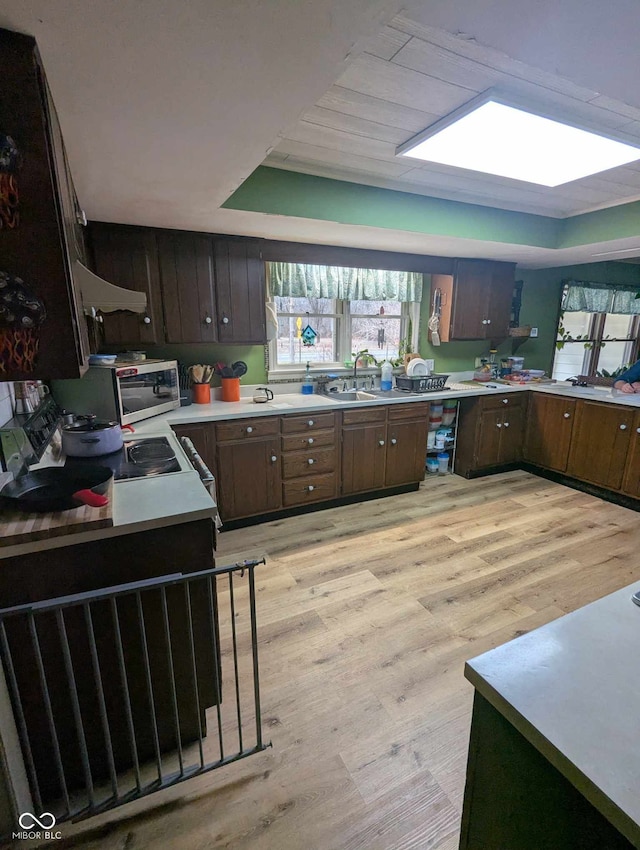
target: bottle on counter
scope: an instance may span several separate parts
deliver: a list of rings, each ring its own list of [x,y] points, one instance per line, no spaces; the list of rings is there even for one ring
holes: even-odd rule
[[[387,391],[392,389],[393,371],[392,365],[387,361],[383,361],[381,368],[381,390]]]

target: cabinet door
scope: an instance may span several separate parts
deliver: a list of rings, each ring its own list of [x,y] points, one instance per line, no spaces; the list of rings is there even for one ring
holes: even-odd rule
[[[138,346],[163,342],[164,336],[155,232],[151,229],[99,223],[91,223],[90,228],[90,245],[95,272],[110,283],[129,289],[145,293],[147,298],[147,312],[143,315],[124,310],[103,314],[103,340],[106,345]]]
[[[508,406],[510,407],[502,411],[502,425],[500,431],[499,463],[513,463],[520,460],[522,456],[522,444],[525,418],[524,417],[525,408],[521,403]]]
[[[262,344],[266,343],[265,302],[265,273],[258,242],[250,239],[233,239],[215,238],[214,243],[215,267],[215,281],[218,342],[224,343]]]
[[[172,427],[174,431],[179,438],[185,436],[191,440],[195,448],[208,468],[215,474],[215,442],[214,425],[210,423],[202,423],[200,424],[189,424]]]
[[[424,477],[428,423],[426,419],[410,422],[389,422],[387,434],[388,443],[387,448],[385,485],[389,487],[421,481]]]
[[[576,400],[556,396],[532,393],[530,399],[524,451],[524,459],[541,467],[562,472],[566,471],[575,416]]]
[[[634,415],[630,408],[587,401],[578,401],[567,470],[568,474],[580,479],[614,490],[621,489],[626,460],[631,438]]]
[[[163,231],[158,233],[158,251],[165,326],[166,341],[170,343],[192,343],[215,342],[216,332],[214,304],[213,250],[211,237],[203,234]]]
[[[456,260],[453,284],[453,302],[451,316],[450,338],[459,340],[468,339],[484,339],[487,335],[487,327],[486,322],[488,318],[490,288],[492,280],[492,263],[486,261],[466,260]]]
[[[343,495],[379,489],[385,486],[386,440],[386,424],[373,422],[359,426],[347,427],[343,429],[342,441],[342,491]]]
[[[280,441],[279,437],[265,439],[245,440],[241,442],[219,443],[217,447],[218,492],[220,513],[223,521],[261,514],[281,508]]]
[[[636,498],[640,498],[640,413],[636,413],[634,419],[629,449],[622,488],[623,492]]]
[[[479,418],[478,438],[475,448],[475,468],[481,468],[501,463],[500,449],[503,420],[503,411],[498,409],[490,409],[480,411]]]

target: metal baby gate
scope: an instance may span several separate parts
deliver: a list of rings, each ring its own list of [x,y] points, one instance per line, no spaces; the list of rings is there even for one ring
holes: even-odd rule
[[[256,610],[255,567],[265,559],[195,572],[161,577],[0,610],[0,651],[32,799],[37,811],[52,812],[57,821],[78,820],[109,810],[264,750],[261,721]]]

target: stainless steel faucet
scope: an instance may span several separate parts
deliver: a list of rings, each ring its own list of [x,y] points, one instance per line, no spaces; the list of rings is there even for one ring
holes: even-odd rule
[[[357,382],[357,364],[360,357],[364,355],[368,355],[368,350],[364,350],[357,352],[354,358],[353,378],[354,386],[355,391],[358,389]]]

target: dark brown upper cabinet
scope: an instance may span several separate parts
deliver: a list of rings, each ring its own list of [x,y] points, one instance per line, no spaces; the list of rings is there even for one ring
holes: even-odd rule
[[[442,310],[440,326],[441,341],[488,339],[499,340],[508,337],[508,331],[515,278],[515,265],[511,263],[500,263],[491,261],[459,259],[455,261],[453,275],[432,274],[432,290],[439,288],[442,294]]]
[[[215,268],[215,281],[218,341],[222,343],[264,344],[266,340],[265,311],[265,278],[264,263],[257,240],[215,237],[214,242]]]
[[[147,297],[147,310],[143,315],[124,310],[102,314],[102,342],[106,345],[129,346],[147,345],[162,342],[164,338],[163,318],[155,231],[149,228],[92,222],[89,228],[89,235],[92,264],[95,271],[99,276],[115,285],[145,293]]]
[[[214,298],[214,274],[213,243],[210,235],[175,231],[157,231],[158,251],[162,297],[165,321],[165,340],[169,343],[199,343],[216,341],[216,328]]]
[[[16,287],[15,278],[19,278],[34,303],[40,302],[37,325],[32,328],[19,328],[16,321],[0,320],[0,381],[78,377],[84,370],[89,349],[86,321],[72,275],[72,261],[85,257],[82,230],[78,223],[79,211],[60,127],[34,38],[0,29],[0,133],[11,138],[20,153],[20,163],[13,173],[0,175],[5,182],[12,182],[12,192],[3,192],[0,226],[0,271],[9,276],[10,287]]]

